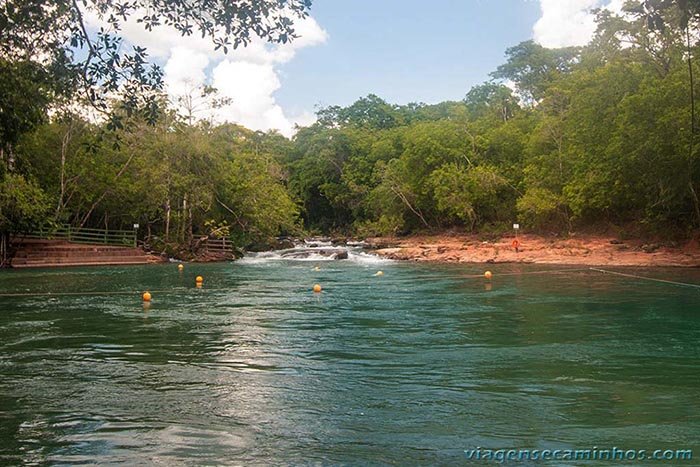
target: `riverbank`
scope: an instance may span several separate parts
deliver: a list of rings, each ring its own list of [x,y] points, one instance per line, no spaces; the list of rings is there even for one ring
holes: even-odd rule
[[[399,260],[451,263],[515,263],[566,264],[592,266],[629,266],[652,267],[662,266],[683,267],[700,267],[700,243],[697,238],[684,243],[668,242],[653,242],[638,240],[621,240],[611,237],[584,235],[565,238],[533,235],[520,235],[518,253],[513,247],[513,236],[503,237],[493,241],[484,241],[475,235],[442,234],[438,235],[420,235],[405,237],[380,237],[367,239],[368,245],[374,249],[376,254],[387,258]]]

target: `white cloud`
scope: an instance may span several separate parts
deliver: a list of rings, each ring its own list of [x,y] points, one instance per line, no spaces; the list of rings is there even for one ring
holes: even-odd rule
[[[216,120],[227,120],[244,123],[248,127],[255,130],[265,130],[271,128],[279,129],[283,134],[289,134],[292,130],[292,125],[285,117],[281,107],[276,103],[273,94],[280,88],[281,84],[273,67],[267,64],[240,61],[224,60],[213,70],[213,86],[219,90],[221,94],[231,99],[232,103],[215,111]]]
[[[273,95],[281,86],[277,67],[293,59],[299,49],[323,44],[329,35],[312,17],[295,20],[295,30],[299,37],[290,43],[271,45],[256,37],[247,47],[241,47],[226,54],[221,51],[215,51],[212,42],[196,34],[183,38],[174,28],[162,26],[146,32],[142,25],[131,19],[122,26],[121,35],[130,43],[146,47],[151,57],[165,62],[164,77],[167,90],[174,102],[181,96],[201,84],[210,83],[219,90],[220,97],[230,98],[231,103],[221,108],[212,110],[210,115],[199,114],[200,117],[213,117],[215,121],[238,123],[255,130],[267,130],[276,129],[286,136],[294,134],[294,124],[309,125],[316,119],[309,111],[296,116],[287,116]],[[96,16],[90,16],[89,23],[94,27],[105,25]]]
[[[580,46],[588,43],[596,30],[595,17],[591,10],[595,8],[606,8],[617,12],[621,11],[624,0],[540,0],[540,6],[542,14],[533,29],[535,41],[545,47],[552,48],[571,46]]]
[[[185,47],[178,46],[171,49],[170,57],[164,68],[164,80],[169,92],[174,95],[181,95],[186,93],[193,87],[198,87],[204,85],[207,79],[205,71],[209,63],[209,57],[204,54]]]

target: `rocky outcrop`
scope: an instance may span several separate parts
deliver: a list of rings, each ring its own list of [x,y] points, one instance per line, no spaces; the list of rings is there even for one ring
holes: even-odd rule
[[[313,255],[318,255],[337,260],[343,260],[348,259],[349,254],[347,250],[331,249],[307,248],[302,247],[298,248],[280,251],[279,253],[282,258],[293,259],[305,259],[310,257]]]
[[[666,266],[700,267],[700,244],[696,241],[691,241],[684,245],[665,243],[646,243],[631,240],[623,242],[617,239],[588,235],[565,238],[530,235],[520,235],[518,252],[513,247],[513,235],[490,241],[485,241],[476,235],[465,235],[445,234],[443,235],[417,236],[398,238],[375,238],[367,241],[375,247],[377,255],[398,260],[456,263],[527,263],[550,264],[572,264],[588,266],[641,266],[645,267]]]
[[[340,260],[344,260],[348,259],[349,255],[348,251],[346,250],[342,250],[338,252],[331,256],[333,259]]]

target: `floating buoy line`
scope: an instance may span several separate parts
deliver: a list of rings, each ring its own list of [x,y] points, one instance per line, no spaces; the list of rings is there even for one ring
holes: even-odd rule
[[[633,274],[624,273],[591,267],[589,270],[599,272],[605,274],[609,274],[613,275],[641,280],[649,281],[668,284],[672,285],[696,288],[700,289],[700,284],[695,284],[676,281],[655,278],[644,276],[637,275]]]
[[[628,273],[624,273],[595,267],[563,269],[521,272],[492,273],[490,270],[480,274],[441,275],[420,277],[393,278],[387,281],[384,271],[378,271],[372,277],[382,277],[382,283],[388,285],[412,284],[418,281],[430,281],[434,282],[448,280],[481,279],[491,283],[496,278],[518,276],[551,274],[552,275],[585,272],[595,272],[644,281],[648,281],[666,284],[700,289],[700,284],[696,284],[656,278]],[[137,291],[91,291],[69,292],[18,292],[0,293],[0,297],[61,297],[84,296],[141,295],[143,302],[150,302],[153,297],[160,294],[186,293],[192,291],[193,288],[177,287],[165,290],[151,290],[143,292]],[[225,287],[203,288],[203,276],[197,276],[195,280],[195,288],[212,292],[225,292],[239,290],[232,287]],[[330,281],[334,286],[353,285],[373,285],[372,279],[361,281]],[[255,284],[256,289],[264,288],[269,289],[279,289],[280,287],[276,285]],[[319,294],[323,289],[321,285],[317,283],[310,288],[315,294]],[[308,286],[296,286],[299,288],[308,290]]]

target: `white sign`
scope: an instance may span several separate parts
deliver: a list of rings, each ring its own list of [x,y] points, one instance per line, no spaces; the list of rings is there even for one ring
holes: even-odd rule
[[[520,226],[519,224],[513,224],[513,229],[517,230],[521,227]]]
[[[139,227],[139,224],[133,224],[133,228],[136,229],[140,228]]]

